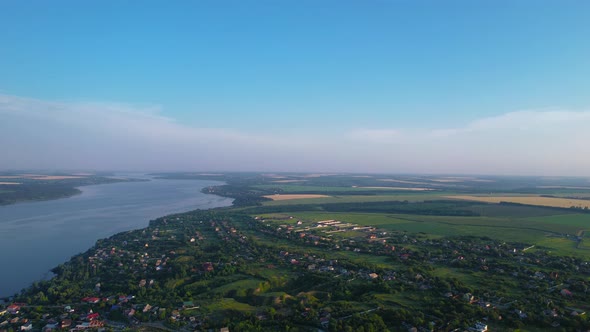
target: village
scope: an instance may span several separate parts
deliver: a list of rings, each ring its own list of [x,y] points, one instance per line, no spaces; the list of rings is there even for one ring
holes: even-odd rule
[[[41,285],[33,291],[11,298],[0,306],[0,332],[17,331],[47,331],[118,330],[146,325],[191,331],[218,331],[236,323],[223,319],[209,309],[233,296],[237,304],[264,298],[264,289],[316,289],[321,284],[332,290],[326,300],[303,301],[303,305],[288,304],[290,295],[283,295],[286,299],[253,314],[258,324],[272,324],[268,309],[296,324],[328,329],[358,314],[387,308],[380,298],[392,298],[391,305],[420,293],[445,307],[435,307],[420,318],[407,316],[398,324],[423,331],[449,328],[458,324],[473,331],[486,331],[489,322],[507,322],[524,325],[533,319],[540,320],[553,327],[567,326],[573,320],[587,315],[580,303],[588,297],[586,281],[578,276],[590,274],[590,264],[577,258],[553,256],[523,243],[507,243],[485,238],[431,238],[422,235],[388,231],[350,221],[326,220],[311,222],[288,216],[270,218],[197,213],[157,219],[145,230],[127,232],[100,241],[89,251],[54,269],[58,280]],[[358,288],[363,290],[363,300],[374,305],[367,309],[334,309],[328,298],[353,300]],[[229,290],[222,282],[250,284],[249,279],[261,280],[258,288]],[[455,323],[451,318],[459,309],[469,319]],[[510,296],[516,286],[527,297]],[[437,271],[455,271],[456,277],[446,277]],[[368,257],[382,257],[381,264],[370,263]],[[492,282],[497,283],[495,289],[477,287]],[[273,281],[275,272],[283,281]],[[463,282],[460,273],[473,282]]]

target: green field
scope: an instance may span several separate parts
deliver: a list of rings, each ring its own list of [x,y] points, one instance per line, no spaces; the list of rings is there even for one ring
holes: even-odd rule
[[[419,202],[426,200],[441,199],[441,194],[426,192],[421,194],[411,193],[412,194],[407,193],[392,193],[385,195],[346,195],[305,199],[298,199],[278,201],[267,201],[262,204],[265,206],[279,206],[290,205],[313,204],[340,203],[372,202],[401,201]]]
[[[341,192],[345,192],[364,191],[359,188],[348,187],[326,186],[308,186],[304,185],[282,184],[278,184],[274,185],[256,185],[252,187],[267,190],[271,190],[278,189],[286,193],[314,192],[332,192],[336,191]]]
[[[420,190],[412,190],[411,187],[407,187],[408,189],[401,189],[406,187],[398,185],[396,186],[389,186],[385,185],[375,186],[329,186],[307,185],[283,184],[279,184],[275,185],[256,185],[252,187],[265,190],[279,190],[285,193],[302,193],[311,192],[315,193],[328,192],[341,192],[345,193],[364,192],[378,192],[385,193],[389,192],[404,193],[408,193],[423,192]],[[423,190],[426,192],[436,191]],[[431,189],[437,189],[436,187]]]
[[[437,237],[446,236],[464,236],[487,237],[494,239],[506,241],[528,243],[546,248],[557,254],[581,256],[585,256],[589,252],[577,248],[576,235],[580,232],[590,227],[590,214],[561,213],[565,212],[559,210],[524,206],[509,206],[491,205],[475,208],[489,215],[498,215],[494,217],[483,216],[477,217],[435,216],[372,213],[326,212],[319,211],[309,212],[295,212],[284,214],[267,214],[260,217],[271,219],[278,218],[282,224],[294,224],[297,220],[301,220],[305,223],[331,219],[366,226],[373,226],[385,230],[424,234]],[[356,236],[356,232],[337,233],[341,236]],[[494,208],[499,210],[494,214]],[[284,219],[290,216],[294,219]]]
[[[243,312],[254,312],[258,308],[245,303],[239,302],[232,298],[223,298],[219,300],[205,306],[203,307],[210,311],[226,311],[231,310]]]

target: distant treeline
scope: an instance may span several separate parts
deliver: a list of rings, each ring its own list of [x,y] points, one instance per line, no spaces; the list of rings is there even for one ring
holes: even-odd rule
[[[86,178],[55,180],[30,180],[26,179],[20,180],[15,180],[23,183],[16,185],[0,185],[0,205],[6,205],[19,202],[41,200],[48,200],[69,197],[82,192],[76,187],[88,185],[101,184],[128,181],[141,181],[139,180],[128,180],[100,177],[84,177]]]
[[[233,205],[237,207],[250,206],[254,206],[261,205],[261,203],[265,201],[269,201],[270,199],[261,196],[264,194],[257,190],[253,190],[250,186],[234,185],[222,185],[218,186],[207,187],[202,190],[203,193],[212,194],[225,197],[234,198]]]
[[[586,207],[575,206],[567,207],[544,206],[543,207],[542,205],[543,208],[557,210],[568,211],[575,210],[584,213],[590,213],[590,209]],[[537,205],[532,205],[519,203],[502,201],[498,204],[502,205],[511,206],[516,206],[541,207]],[[540,195],[540,197],[556,197],[558,196],[546,195]],[[557,197],[560,198],[564,198],[562,197]]]
[[[250,214],[259,214],[288,212],[311,211],[342,212],[384,213],[401,214],[427,215],[448,216],[479,216],[479,214],[467,208],[474,204],[468,202],[437,200],[417,202],[400,201],[378,202],[329,203],[321,204],[283,205],[279,206],[261,206],[250,208],[245,211]]]
[[[13,185],[5,189],[8,191],[0,191],[0,205],[4,205],[11,204],[23,201],[38,200],[43,200],[54,199],[72,196],[80,193],[81,191],[75,187],[60,185],[58,185],[28,184],[30,185]]]

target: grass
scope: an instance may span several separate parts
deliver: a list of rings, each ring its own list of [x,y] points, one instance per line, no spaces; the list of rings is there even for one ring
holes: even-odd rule
[[[330,196],[314,194],[276,194],[272,195],[266,195],[262,197],[268,198],[274,201],[294,200],[309,199],[314,199],[321,198],[330,197]]]
[[[590,214],[563,214],[561,215],[556,215],[552,216],[540,217],[528,218],[531,220],[538,222],[549,224],[556,224],[560,226],[571,226],[576,227],[582,229],[590,228]]]
[[[327,197],[308,199],[302,199],[282,201],[268,201],[263,203],[263,205],[268,206],[293,205],[306,204],[345,203],[370,202],[404,201],[405,200],[412,202],[437,199],[441,198],[443,194],[439,193],[426,192],[422,193],[414,193],[410,194],[406,193],[394,193],[392,192],[385,195],[347,195]]]
[[[293,193],[316,192],[330,192],[339,191],[343,192],[362,191],[366,191],[366,189],[350,187],[338,186],[310,186],[306,185],[286,184],[278,184],[274,185],[256,185],[252,187],[262,189],[268,190],[275,189],[279,189],[286,193]],[[373,191],[374,189],[370,190]]]
[[[379,227],[383,225],[387,225],[398,222],[408,222],[393,218],[386,214],[370,213],[360,213],[338,212],[295,212],[288,215],[295,217],[292,219],[298,220],[299,219],[304,222],[315,222],[325,220],[336,220],[353,223],[361,225],[367,225]],[[274,216],[278,216],[275,213]]]
[[[571,212],[558,209],[549,208],[545,207],[531,206],[507,205],[490,204],[475,204],[468,209],[483,216],[490,217],[503,217],[512,218],[535,217],[542,217],[577,213],[571,210]]]
[[[389,267],[391,266],[391,262],[389,262],[389,258],[385,256],[380,256],[354,252],[350,251],[330,251],[329,254],[332,259],[343,259],[355,262],[367,262],[378,266]],[[290,252],[297,252],[301,253],[302,248],[299,244],[290,242],[289,240],[274,237],[261,233],[249,233],[248,235],[253,239],[260,244],[276,248],[276,250],[282,250]],[[318,257],[322,257],[326,256],[326,250],[321,248],[306,247],[304,252],[310,255],[317,255]],[[277,270],[269,270],[269,276],[276,276]]]
[[[223,298],[212,303],[205,306],[209,310],[213,312],[231,310],[236,310],[236,311],[252,313],[256,311],[256,307],[254,307],[248,304],[239,302],[232,298]]]
[[[535,244],[538,247],[545,247],[550,248],[550,253],[556,253],[560,255],[574,256],[581,258],[588,259],[589,252],[582,248],[576,247],[576,242],[571,239],[565,238],[546,237],[538,240]]]
[[[276,214],[262,215],[267,219],[279,223],[289,223],[301,220],[306,223],[332,219],[364,226],[372,226],[391,231],[400,231],[414,233],[424,233],[430,236],[465,236],[488,237],[503,241],[528,243],[545,248],[557,254],[580,256],[589,255],[585,250],[576,248],[575,236],[582,230],[586,229],[590,224],[590,215],[580,214],[542,215],[552,213],[558,213],[562,211],[540,208],[530,207],[509,207],[509,210],[518,211],[522,218],[502,217],[463,217],[433,216],[369,213],[297,212],[286,214]],[[335,233],[335,236],[353,237],[358,236],[357,232]],[[280,220],[293,215],[293,219]],[[502,215],[508,212],[505,210],[496,215]],[[504,209],[504,206],[492,205],[500,208]],[[527,214],[534,217],[526,217]]]
[[[418,302],[408,298],[402,293],[398,293],[396,294],[373,294],[374,297],[382,303],[388,306],[396,306],[406,308],[416,308]]]
[[[479,284],[478,277],[471,273],[466,273],[458,269],[447,267],[435,267],[431,272],[432,275],[436,277],[447,278],[455,278],[471,286],[475,286]]]
[[[211,290],[212,293],[221,294],[225,294],[230,291],[237,289],[242,290],[254,289],[258,288],[262,280],[258,279],[250,278],[246,278],[248,279],[244,279],[229,283]]]

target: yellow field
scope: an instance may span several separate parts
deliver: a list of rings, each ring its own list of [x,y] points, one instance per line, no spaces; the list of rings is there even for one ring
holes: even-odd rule
[[[485,202],[490,203],[494,203],[507,202],[531,205],[544,206],[567,208],[574,206],[583,208],[586,207],[590,208],[590,200],[586,200],[562,198],[531,196],[466,196],[444,196],[450,198]]]
[[[327,197],[331,197],[326,195],[310,194],[276,194],[274,195],[268,195],[264,196],[264,197],[272,199],[274,201],[290,200],[299,199],[318,198]]]
[[[585,187],[581,186],[537,186],[537,188],[548,189],[577,189],[590,190],[590,187],[586,186]]]

